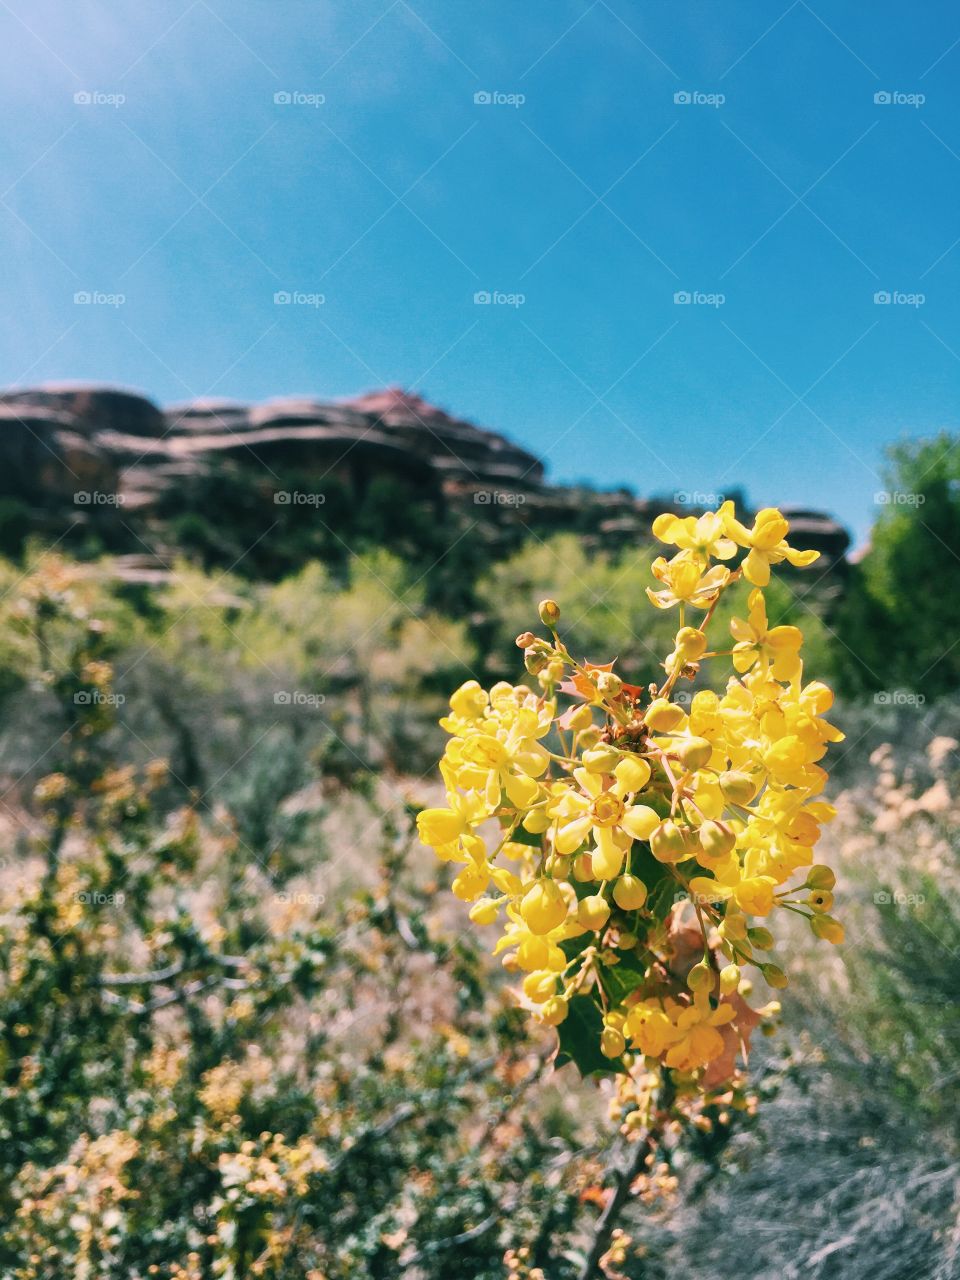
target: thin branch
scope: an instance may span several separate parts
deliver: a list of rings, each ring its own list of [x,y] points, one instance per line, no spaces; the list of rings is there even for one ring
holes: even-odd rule
[[[626,1166],[620,1171],[615,1189],[596,1225],[591,1246],[578,1280],[593,1280],[597,1276],[600,1261],[608,1248],[611,1236],[629,1196],[633,1182],[643,1170],[653,1145],[650,1131],[646,1130],[634,1143],[631,1156]]]

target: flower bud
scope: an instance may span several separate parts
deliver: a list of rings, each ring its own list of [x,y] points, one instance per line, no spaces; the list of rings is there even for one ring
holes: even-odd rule
[[[540,674],[540,683],[555,684],[562,680],[564,673],[564,665],[562,659],[556,657],[549,660],[544,670]]]
[[[555,994],[556,984],[556,976],[553,972],[538,970],[527,974],[524,979],[522,985],[523,992],[532,1002],[540,1004]]]
[[[618,1057],[625,1051],[626,1043],[622,1032],[611,1026],[606,1026],[601,1035],[601,1051],[606,1058],[613,1059]]]
[[[597,931],[603,928],[609,919],[611,910],[609,904],[601,894],[595,894],[581,900],[578,909],[578,922],[588,929]]]
[[[542,600],[538,607],[539,616],[544,625],[551,628],[555,627],[560,618],[560,608],[556,601],[549,599]]]
[[[593,725],[581,731],[579,737],[579,743],[581,750],[587,750],[597,745],[600,741],[600,730]]]
[[[572,861],[570,857],[552,854],[546,859],[545,866],[546,873],[553,879],[560,881],[568,880],[571,872]]]
[[[737,942],[741,941],[749,935],[744,915],[731,913],[724,918],[718,927],[719,935],[726,940]]]
[[[623,683],[620,677],[612,672],[601,672],[597,679],[597,687],[598,691],[603,697],[612,698],[616,698],[621,694],[623,687]]]
[[[635,792],[641,790],[651,778],[651,767],[647,761],[641,757],[624,755],[614,769],[615,776],[626,792]]]
[[[704,738],[696,737],[691,737],[674,743],[674,751],[686,769],[692,772],[705,766],[709,761],[713,753],[713,745]]]
[[[537,638],[531,631],[525,631],[518,636],[515,642],[517,647],[525,650],[536,644]]]
[[[548,879],[536,880],[527,891],[520,905],[520,911],[525,923],[532,933],[539,935],[546,934],[563,923],[566,918],[568,909],[566,900],[557,884]]]
[[[688,856],[686,832],[671,819],[665,819],[654,829],[649,841],[651,850],[655,858],[662,863],[676,863]]]
[[[832,890],[836,883],[836,877],[831,868],[822,864],[818,864],[811,867],[807,874],[805,886],[810,889],[819,889]]]
[[[709,819],[703,822],[699,830],[699,840],[704,856],[709,859],[721,859],[730,854],[736,846],[736,834],[727,823]]]
[[[693,627],[683,627],[676,633],[675,646],[678,653],[685,661],[697,661],[707,649],[707,638],[703,632]]]
[[[584,752],[582,756],[583,765],[590,773],[611,773],[622,758],[618,750],[608,745],[602,745]]]
[[[641,909],[645,904],[647,897],[647,888],[643,881],[631,874],[627,873],[621,876],[616,882],[613,889],[613,899],[620,908],[627,911]]]
[[[758,788],[755,781],[746,773],[739,771],[725,771],[720,774],[719,783],[722,794],[728,803],[736,805],[746,805],[755,797]]]
[[[731,995],[738,989],[741,978],[741,972],[739,966],[735,964],[728,964],[720,971],[719,981],[720,995]]]
[[[581,853],[574,858],[573,865],[573,876],[579,883],[588,883],[594,879],[592,858],[590,853]]]
[[[521,824],[524,829],[532,834],[542,834],[552,826],[553,820],[547,815],[543,809],[536,809],[528,812],[523,819]]]
[[[574,709],[567,718],[567,722],[572,729],[576,731],[582,731],[590,728],[593,724],[593,717],[590,707],[585,704],[582,704]]]
[[[770,950],[774,946],[775,940],[772,933],[764,927],[755,927],[747,930],[747,938],[752,945],[761,950]]]
[[[713,972],[710,966],[704,961],[700,961],[691,968],[687,977],[687,986],[694,992],[707,989],[713,985]]]
[[[771,963],[766,963],[759,966],[767,983],[772,987],[776,989],[781,989],[786,988],[788,984],[788,977],[778,965]]]
[[[472,906],[469,912],[469,917],[471,921],[479,925],[489,925],[496,922],[500,905],[496,899],[482,898]]]
[[[655,698],[644,714],[644,719],[649,728],[656,732],[668,732],[678,726],[684,719],[684,713],[682,708],[664,698]]]
[[[810,919],[810,927],[816,937],[836,945],[841,944],[844,940],[845,933],[843,925],[831,916],[823,914],[815,914]]]
[[[540,1009],[540,1018],[543,1023],[552,1026],[558,1026],[566,1019],[568,1012],[568,1001],[562,996],[553,996],[544,1002]]]

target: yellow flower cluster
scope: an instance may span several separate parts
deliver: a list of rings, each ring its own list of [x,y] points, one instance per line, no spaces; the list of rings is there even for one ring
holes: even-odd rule
[[[697,517],[659,516],[653,535],[678,550],[652,564],[659,588],[648,592],[652,605],[679,611],[673,649],[663,661],[663,682],[643,688],[627,684],[612,668],[575,660],[557,632],[560,607],[548,599],[539,608],[549,639],[526,632],[516,640],[537,688],[501,682],[487,691],[471,679],[454,692],[442,726],[450,736],[440,767],[448,803],[419,813],[419,836],[443,861],[458,864],[452,887],[476,924],[504,926],[494,949],[509,970],[524,974],[518,998],[541,1022],[560,1028],[561,1050],[587,1070],[598,1049],[614,1071],[642,1061],[692,1079],[731,1071],[759,1016],[744,1000],[751,987],[740,967],[755,965],[773,988],[787,985],[781,966],[761,957],[775,945],[765,920],[782,910],[806,916],[816,937],[840,943],[843,928],[830,914],[834,875],[812,857],[822,826],[835,812],[820,796],[827,776],[819,761],[841,734],[824,719],[833,694],[819,681],[804,682],[799,628],[768,625],[763,589],[775,564],[809,565],[819,553],[788,546],[789,522],[775,509],[762,510],[748,529],[725,502],[718,511]],[[732,619],[732,646],[713,650],[707,632],[722,593],[743,577],[751,585],[746,618]],[[733,670],[722,693],[697,682],[705,660],[727,658]],[[599,1043],[583,1044],[584,1027]]]

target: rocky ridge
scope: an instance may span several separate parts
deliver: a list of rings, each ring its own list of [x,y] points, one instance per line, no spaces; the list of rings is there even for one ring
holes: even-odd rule
[[[652,517],[663,510],[686,510],[670,499],[639,498],[626,489],[609,492],[548,484],[541,460],[501,435],[452,416],[417,395],[394,387],[334,403],[306,397],[285,397],[254,405],[224,399],[203,399],[162,409],[138,393],[113,387],[55,384],[0,393],[0,506],[15,507],[21,528],[57,536],[87,526],[107,537],[121,528],[155,548],[164,519],[196,511],[220,519],[223,485],[230,481],[232,501],[238,493],[295,504],[289,484],[311,485],[315,503],[323,503],[328,489],[335,488],[342,502],[325,510],[332,523],[385,482],[439,518],[458,512],[474,521],[488,541],[504,531],[542,536],[571,529],[608,546],[622,545],[646,533]],[[790,511],[798,543],[822,550],[827,567],[842,565],[849,541],[846,531],[824,512]]]

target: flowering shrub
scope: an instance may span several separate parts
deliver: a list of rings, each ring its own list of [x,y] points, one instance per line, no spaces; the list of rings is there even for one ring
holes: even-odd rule
[[[661,515],[652,533],[676,552],[652,564],[658,588],[646,591],[653,608],[677,611],[677,628],[661,681],[644,688],[626,683],[613,663],[578,662],[558,633],[560,606],[546,599],[538,610],[549,639],[525,632],[516,640],[538,689],[501,682],[486,691],[473,679],[459,687],[441,724],[450,736],[440,768],[447,792],[447,806],[424,809],[418,819],[420,838],[444,861],[460,865],[451,887],[478,926],[504,925],[494,949],[510,972],[524,975],[517,999],[540,1022],[559,1029],[559,1062],[573,1060],[583,1073],[612,1072],[622,1075],[621,1100],[634,1102],[641,1123],[648,1119],[652,1094],[700,1096],[737,1080],[737,1060],[757,1023],[780,1012],[776,1000],[754,1010],[746,967],[756,968],[773,989],[787,986],[785,969],[768,957],[776,940],[765,922],[785,911],[805,916],[816,938],[842,942],[843,926],[830,915],[834,874],[813,858],[821,827],[835,812],[820,796],[827,775],[818,762],[842,735],[823,718],[834,700],[826,684],[804,681],[800,628],[768,625],[764,591],[775,565],[808,566],[819,554],[790,547],[788,521],[775,509],[762,510],[748,529],[728,502],[700,518]],[[732,644],[707,635],[719,600],[740,579],[750,585],[745,617],[733,617]],[[703,663],[721,659],[733,665],[725,693],[695,687]],[[730,1100],[747,1105],[736,1089]]]

